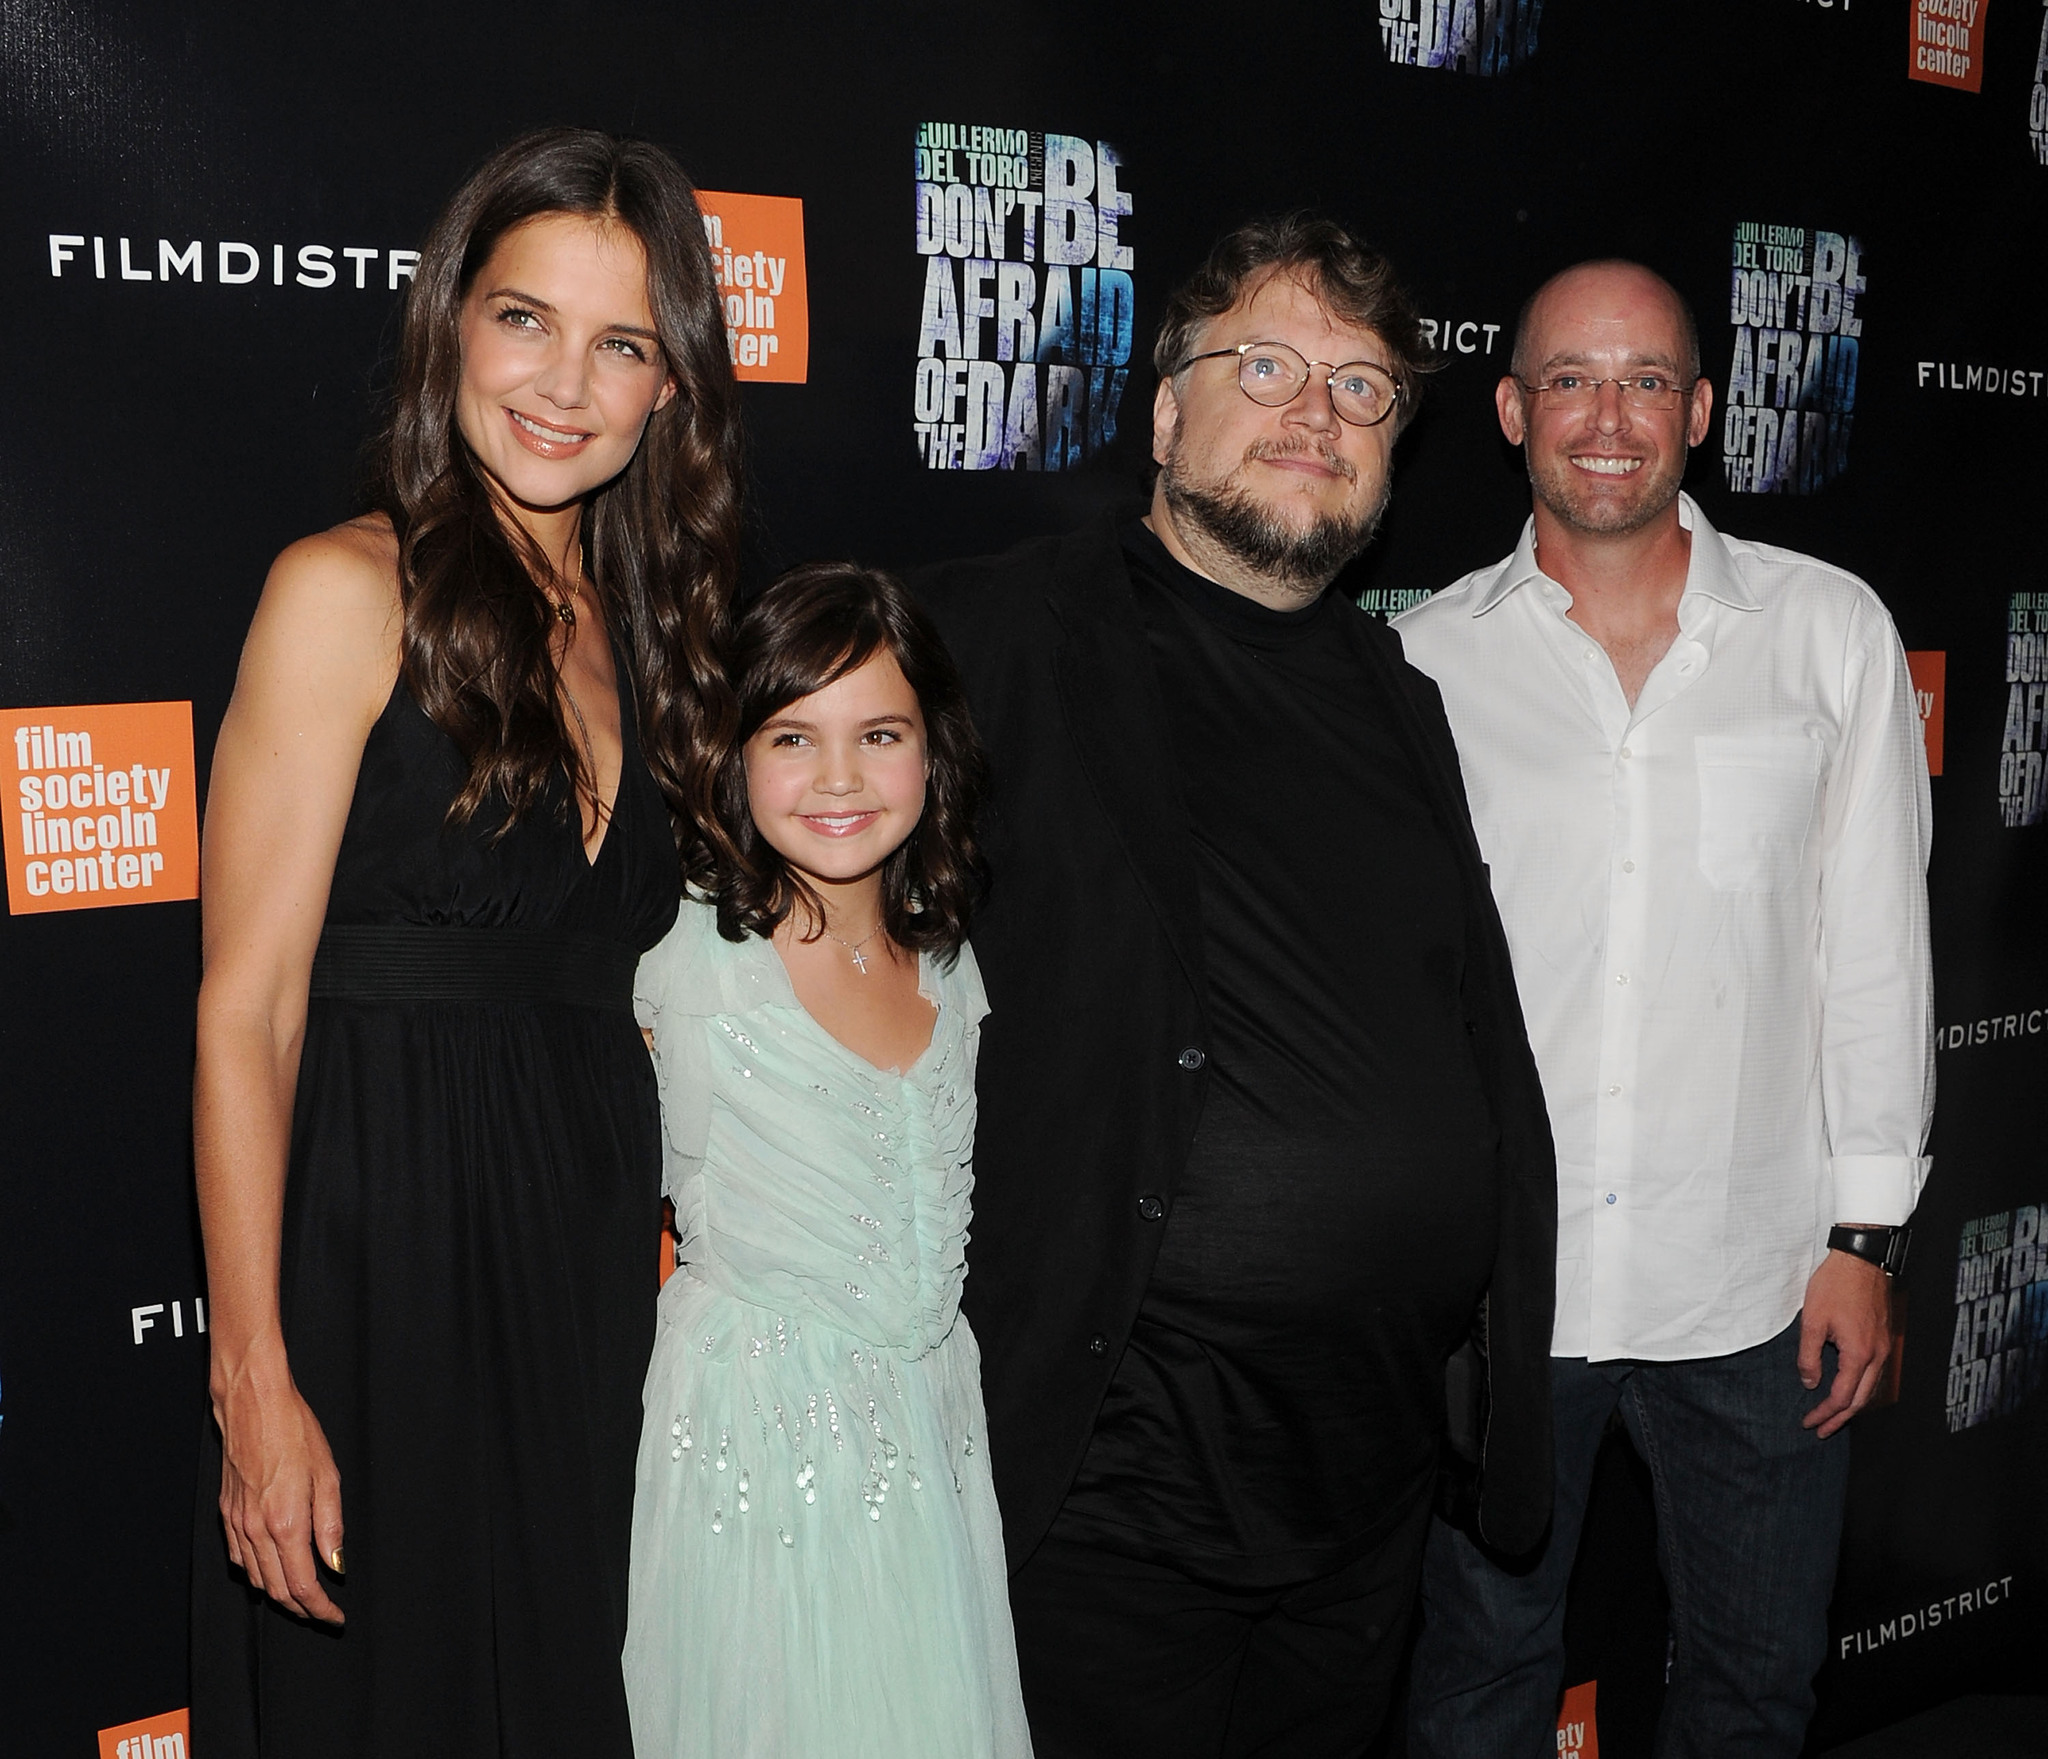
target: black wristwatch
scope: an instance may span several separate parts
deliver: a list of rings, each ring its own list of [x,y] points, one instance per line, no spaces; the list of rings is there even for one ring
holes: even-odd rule
[[[1902,1274],[1907,1258],[1911,1234],[1910,1224],[1896,1226],[1858,1227],[1838,1225],[1830,1229],[1826,1245],[1877,1265],[1893,1278]]]

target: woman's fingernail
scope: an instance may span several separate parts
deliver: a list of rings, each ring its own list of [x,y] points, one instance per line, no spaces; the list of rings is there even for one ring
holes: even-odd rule
[[[332,1570],[337,1574],[345,1574],[345,1570],[342,1547],[337,1546],[331,1553],[328,1561]]]

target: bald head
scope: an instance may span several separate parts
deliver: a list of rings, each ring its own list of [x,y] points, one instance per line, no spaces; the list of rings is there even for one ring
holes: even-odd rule
[[[1589,309],[1610,308],[1617,304],[1662,306],[1669,317],[1673,367],[1691,381],[1700,376],[1701,362],[1697,326],[1688,303],[1666,279],[1641,264],[1623,259],[1596,259],[1561,270],[1540,286],[1524,304],[1517,321],[1511,371],[1527,383],[1542,376],[1548,355],[1544,337],[1556,319],[1578,317]]]

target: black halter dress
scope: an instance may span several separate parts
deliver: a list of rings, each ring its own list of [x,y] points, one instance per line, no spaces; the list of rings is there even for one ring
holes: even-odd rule
[[[659,1118],[654,1076],[630,1008],[633,966],[673,922],[680,869],[662,800],[623,708],[624,766],[613,816],[595,861],[587,860],[566,786],[498,840],[502,811],[451,827],[446,810],[465,780],[463,759],[399,683],[366,742],[317,958],[297,1093],[283,1223],[281,1303],[291,1371],[331,1443],[340,1471],[347,1577],[322,1576],[348,1621],[340,1631],[285,1614],[229,1567],[218,1509],[219,1437],[209,1416],[199,1488],[194,1596],[193,1745],[211,1759],[250,1755],[395,1759],[631,1759],[621,1669],[635,1449],[658,1283]]]

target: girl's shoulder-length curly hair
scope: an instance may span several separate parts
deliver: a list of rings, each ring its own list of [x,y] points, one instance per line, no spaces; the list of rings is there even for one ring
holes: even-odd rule
[[[816,934],[824,914],[814,889],[760,833],[749,808],[744,747],[772,716],[853,672],[880,652],[892,656],[917,698],[925,725],[927,774],[924,810],[912,834],[888,856],[882,870],[882,927],[899,946],[952,958],[966,939],[972,915],[986,894],[989,879],[976,824],[988,787],[987,757],[972,724],[958,672],[933,623],[894,577],[846,562],[802,566],[779,577],[745,610],[731,633],[727,664],[739,714],[713,778],[715,825],[689,877],[717,908],[719,931],[728,940],[771,935],[801,900]]]

